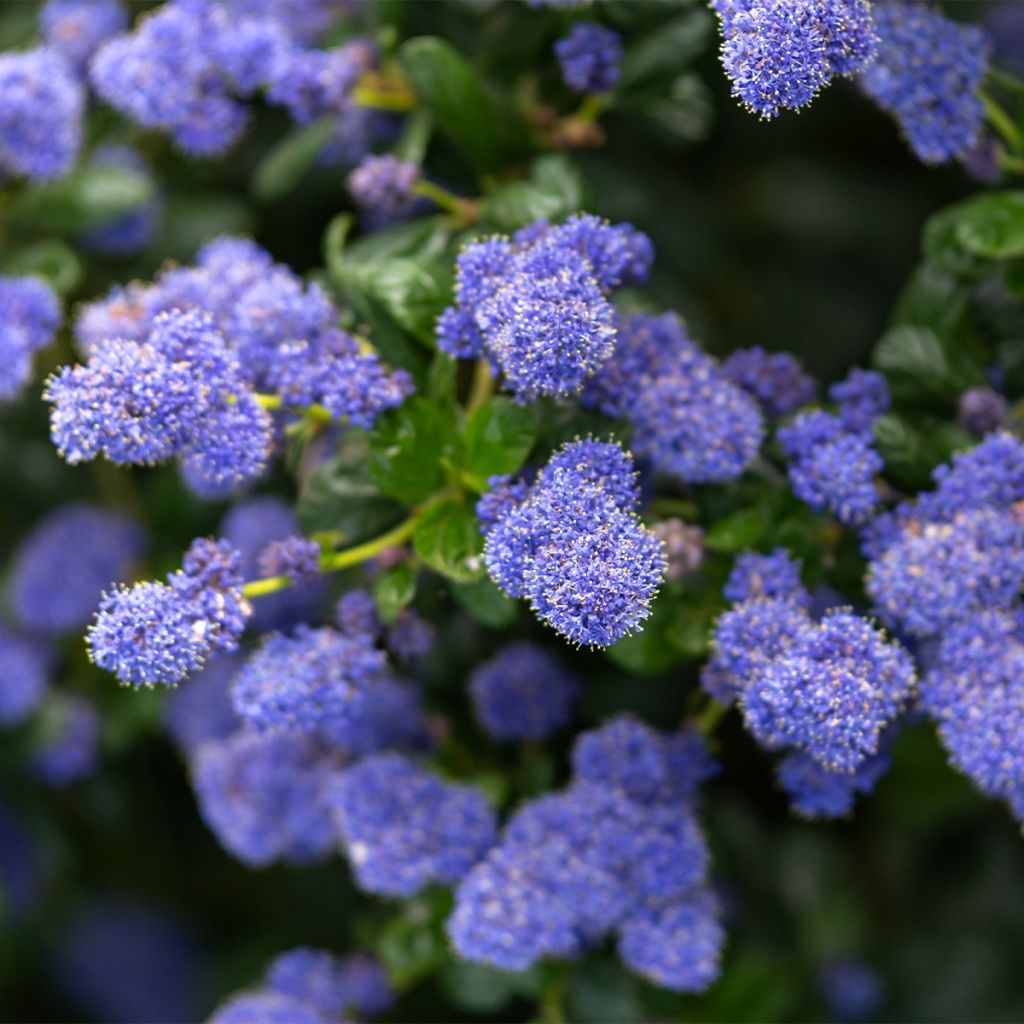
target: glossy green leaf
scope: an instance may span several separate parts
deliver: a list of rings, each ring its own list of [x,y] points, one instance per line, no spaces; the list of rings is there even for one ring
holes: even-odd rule
[[[18,275],[36,275],[45,279],[60,296],[68,296],[78,288],[83,279],[83,268],[79,257],[71,247],[57,240],[38,242],[14,252],[4,264],[6,273]]]
[[[379,418],[370,436],[370,475],[382,492],[409,505],[413,505],[431,496],[443,485],[445,477],[442,461],[450,451],[453,442],[451,425],[445,411],[429,399],[416,397]]]
[[[483,219],[501,231],[512,231],[541,219],[558,222],[585,206],[585,189],[581,176],[573,164],[562,154],[540,157],[532,163],[529,179],[503,186],[489,195],[483,203],[481,212]]]
[[[705,536],[705,546],[713,551],[729,553],[736,552],[753,546],[761,539],[769,524],[769,513],[764,507],[757,506],[749,509],[742,509],[717,521],[710,527]]]
[[[468,418],[463,434],[464,454],[464,467],[472,485],[481,491],[486,489],[488,479],[492,476],[512,473],[519,469],[527,458],[536,438],[536,415],[533,407],[521,405],[509,398],[498,396],[488,400]]]
[[[255,169],[252,181],[253,194],[262,201],[273,201],[294,191],[304,177],[316,164],[324,148],[337,130],[337,118],[325,117],[306,125],[296,128],[272,148]]]
[[[84,167],[56,182],[29,187],[18,196],[10,212],[11,222],[18,224],[31,224],[34,230],[46,229],[65,232],[78,232],[106,224],[150,201],[154,195],[154,182],[149,174],[126,169],[105,167]]]
[[[408,562],[402,562],[384,572],[374,581],[373,593],[381,618],[387,623],[393,622],[399,611],[409,605],[415,596],[417,580],[415,571]]]
[[[483,625],[493,629],[500,629],[512,624],[517,614],[519,605],[517,601],[505,595],[487,575],[478,580],[468,583],[453,583],[451,587],[452,593],[461,608],[473,619]]]
[[[428,510],[418,524],[413,537],[414,549],[427,564],[438,573],[457,582],[468,582],[481,579],[484,572],[481,555],[483,544],[476,517],[471,507],[450,500]]]

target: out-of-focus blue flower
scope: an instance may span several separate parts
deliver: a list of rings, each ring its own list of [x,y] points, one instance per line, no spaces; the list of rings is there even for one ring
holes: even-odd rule
[[[960,426],[978,436],[983,437],[1000,429],[1004,424],[1008,409],[1007,401],[1003,396],[988,387],[981,386],[967,390],[960,396],[957,419]]]
[[[29,717],[43,699],[47,691],[50,674],[48,652],[36,641],[17,635],[0,625],[0,726],[6,727],[19,724]]]
[[[839,405],[839,417],[844,428],[850,432],[870,439],[875,421],[888,410],[891,404],[891,397],[886,379],[880,373],[854,368],[845,379],[830,386],[829,397]]]
[[[99,716],[93,704],[84,697],[64,693],[50,696],[41,710],[41,724],[29,764],[31,773],[49,786],[63,788],[92,774],[97,765],[100,730]]]
[[[747,552],[739,555],[723,590],[725,600],[736,603],[758,598],[783,598],[805,607],[810,605],[810,597],[801,581],[802,562],[791,555],[786,548],[778,548],[769,555]]]
[[[294,998],[273,990],[255,989],[234,995],[217,1007],[210,1019],[209,1024],[292,1024],[323,1024],[323,1018],[314,1008]]]
[[[462,878],[493,844],[496,830],[495,815],[482,793],[468,786],[446,783],[398,754],[379,754],[363,760],[336,779],[331,798],[338,825],[358,885],[368,892],[407,898],[429,883],[451,884]]]
[[[567,35],[555,44],[554,51],[559,63],[564,81],[569,88],[578,93],[604,93],[613,88],[618,80],[623,51],[620,34],[597,23],[584,21],[576,23]]]
[[[539,740],[547,737],[566,724],[581,690],[579,680],[543,648],[533,643],[520,642],[508,645],[474,671],[469,689],[477,719],[488,734],[500,740]]]
[[[735,350],[722,362],[722,372],[735,384],[755,397],[770,416],[782,416],[813,402],[817,394],[817,382],[806,372],[798,359],[788,352],[769,352],[758,346]]]
[[[395,216],[400,214],[416,200],[415,187],[422,177],[422,171],[417,164],[401,160],[391,155],[366,157],[349,175],[348,182],[350,191],[355,201],[362,207]]]
[[[152,241],[158,228],[162,207],[161,199],[154,197],[142,205],[119,215],[115,219],[89,229],[79,237],[84,247],[99,254],[116,257],[132,256],[144,250]],[[89,162],[92,167],[131,171],[149,176],[149,169],[137,150],[125,145],[109,144],[97,148],[91,155]]]
[[[18,812],[4,801],[0,801],[0,883],[3,887],[4,902],[0,920],[7,924],[22,921],[32,914],[44,892],[46,879],[45,854],[39,841]]]
[[[778,778],[789,799],[793,812],[808,819],[826,819],[843,817],[852,810],[857,795],[871,792],[890,766],[890,758],[887,751],[883,750],[867,758],[852,772],[828,771],[811,756],[801,751],[791,752],[778,765]]]
[[[182,754],[190,754],[204,741],[224,739],[236,730],[240,724],[230,699],[230,684],[242,665],[242,656],[235,654],[216,657],[184,684],[173,690],[164,706],[164,724]]]
[[[85,91],[72,65],[55,49],[40,48],[24,52],[7,52],[0,55],[0,168],[11,174],[41,180],[61,177],[71,171],[81,144]]]
[[[266,982],[268,987],[314,1008],[324,1020],[342,1020],[347,1015],[374,1016],[388,1009],[394,1001],[394,995],[383,967],[372,955],[354,953],[340,959],[322,950],[301,947],[277,956],[268,968]]]
[[[988,67],[990,48],[988,37],[982,28],[947,19],[930,3],[876,3],[872,9],[875,29],[880,41],[876,58],[860,72],[859,82],[867,94],[896,118],[911,148],[923,163],[935,164],[966,154],[977,141],[984,119],[983,105],[975,94]]]
[[[397,614],[394,622],[388,627],[384,639],[385,645],[390,653],[400,662],[411,662],[424,658],[429,655],[435,643],[436,635],[434,626],[413,609],[404,607]]]
[[[71,63],[83,70],[102,43],[128,26],[128,13],[119,0],[45,0],[39,15],[40,30],[47,44],[59,52]]]
[[[320,545],[314,541],[300,536],[293,535],[282,539],[274,540],[261,551],[258,557],[258,563],[261,575],[266,577],[287,576],[293,583],[300,584],[315,578],[319,573]]]
[[[61,318],[60,304],[52,289],[41,279],[34,277],[0,277],[0,401],[12,398],[30,381],[34,354],[49,345],[55,337]]]
[[[818,974],[818,984],[832,1020],[840,1024],[853,1024],[871,1019],[882,1008],[886,994],[885,984],[876,970],[861,960],[850,957],[835,958],[823,965]]]
[[[145,544],[145,534],[140,526],[125,516],[85,504],[74,503],[63,506],[50,513],[23,539],[12,560],[10,575],[10,593],[12,606],[19,622],[29,629],[46,633],[58,633],[78,629],[88,622],[104,589],[128,577],[133,563],[141,554]]]

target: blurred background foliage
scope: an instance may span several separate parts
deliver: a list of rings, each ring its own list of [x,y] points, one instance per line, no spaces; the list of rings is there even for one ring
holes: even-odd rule
[[[803,113],[765,124],[735,106],[717,62],[714,20],[698,3],[608,0],[599,15],[625,34],[630,55],[622,98],[602,119],[606,145],[571,155],[586,185],[582,205],[615,221],[630,220],[654,239],[658,263],[642,302],[683,313],[695,334],[716,354],[755,344],[796,353],[822,382],[838,379],[853,365],[867,366],[922,255],[922,232],[929,216],[978,188],[958,166],[927,170],[909,153],[887,119],[844,82],[834,85]],[[104,762],[94,777],[65,792],[36,789],[17,773],[21,736],[6,736],[0,756],[0,793],[24,817],[41,853],[35,862],[42,903],[27,916],[5,890],[0,941],[0,1016],[11,1021],[167,1019],[142,993],[175,990],[182,1019],[201,1018],[225,994],[251,983],[271,956],[294,945],[374,947],[408,987],[387,1020],[529,1020],[541,979],[453,963],[439,931],[447,897],[430,893],[403,906],[358,895],[340,858],[317,868],[248,871],[223,851],[199,819],[183,765],[160,729],[162,693],[124,694],[90,668],[78,641],[68,650],[64,678],[96,699],[103,717]],[[717,733],[725,771],[706,788],[703,811],[727,915],[729,940],[723,977],[705,996],[676,998],[627,975],[609,950],[591,953],[566,979],[566,1017],[573,1021],[791,1021],[823,1018],[817,975],[829,957],[855,954],[879,969],[888,990],[882,1020],[1024,1019],[1024,982],[1017,963],[1024,944],[1024,865],[1018,832],[1002,808],[981,798],[947,766],[929,725],[911,725],[898,740],[894,768],[848,822],[807,825],[792,818],[773,783],[768,760],[731,715]],[[342,172],[311,169],[287,120],[267,108],[241,144],[223,161],[185,161],[158,138],[144,138],[167,199],[161,238],[132,263],[79,258],[63,229],[23,240],[17,217],[5,217],[0,261],[8,269],[49,260],[70,304],[132,277],[148,278],[165,259],[189,260],[200,243],[221,232],[247,232],[300,272],[323,266],[323,231],[350,204]],[[150,576],[175,564],[191,537],[215,530],[224,506],[198,503],[170,469],[135,471],[67,467],[47,443],[44,411],[36,389],[0,411],[0,558],[49,507],[75,496],[108,500],[145,515],[154,540]],[[469,670],[511,633],[541,635],[526,613],[503,631],[472,620],[441,584],[429,581],[417,600],[445,625],[426,674],[430,705],[452,723],[442,758],[475,758],[481,781],[534,793],[566,778],[567,741],[524,752],[501,751],[473,726],[462,695]],[[491,82],[560,96],[549,49],[572,15],[518,3],[381,1],[372,7],[382,33],[447,38]],[[676,725],[696,692],[696,660],[714,609],[676,595],[676,649],[664,655],[658,625],[608,658],[583,652],[572,657],[588,684],[578,726],[630,708],[664,728]],[[153,927],[154,950],[95,952],[107,969],[70,970],[67,960],[88,907],[113,900],[162,912],[168,935]],[[432,143],[426,164],[454,191],[474,195],[477,184],[458,149],[442,138]],[[32,32],[34,4],[9,2],[0,9],[0,47],[16,46]],[[814,523],[795,505],[770,508],[771,529],[811,548]],[[912,481],[945,454],[917,452],[905,467]],[[749,541],[725,530],[719,546],[725,553]],[[524,172],[525,158],[506,165],[493,181]],[[292,496],[294,484],[283,475],[266,488]],[[130,981],[141,991],[113,998],[110,987]],[[0,822],[0,867],[13,859]],[[1014,341],[1012,317],[997,335],[1001,345]],[[71,358],[67,338],[51,361]],[[981,5],[948,4],[954,16]]]

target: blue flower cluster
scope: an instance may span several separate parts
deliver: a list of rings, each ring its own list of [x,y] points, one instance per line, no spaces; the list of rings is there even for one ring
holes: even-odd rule
[[[1003,396],[989,387],[979,386],[967,390],[960,396],[957,420],[961,427],[980,438],[1000,430],[1005,424],[1009,405]]]
[[[260,987],[237,994],[221,1005],[211,1017],[210,1024],[337,1024],[347,1020],[371,1018],[389,1009],[395,998],[382,964],[368,954],[355,953],[339,958],[325,951],[306,947],[300,947],[278,955],[271,963]]]
[[[39,15],[40,31],[47,45],[60,53],[80,70],[84,70],[95,53],[106,40],[127,28],[129,22],[127,10],[119,0],[46,0]]]
[[[851,433],[870,439],[876,420],[888,410],[891,404],[891,396],[885,379],[880,373],[854,368],[845,379],[832,385],[829,389],[829,396],[838,406],[839,418],[844,428]]]
[[[519,642],[505,646],[493,657],[479,666],[472,675],[469,690],[477,720],[489,735],[500,740],[543,740],[567,724],[580,691],[580,681],[543,648],[531,642]]]
[[[31,773],[50,787],[63,788],[91,774],[95,769],[99,757],[100,719],[97,710],[89,700],[76,694],[54,694],[43,706],[37,741],[29,762]]]
[[[0,401],[14,398],[31,379],[34,354],[49,345],[54,339],[61,320],[60,304],[52,289],[41,279],[29,276],[19,277],[0,276]]]
[[[289,409],[320,404],[336,417],[368,428],[380,412],[400,404],[411,390],[411,380],[404,372],[387,373],[375,353],[362,351],[354,338],[337,328],[338,313],[319,286],[304,288],[302,280],[254,244],[243,239],[221,238],[201,250],[196,267],[166,270],[152,286],[132,285],[84,308],[76,324],[76,337],[88,360],[84,366],[66,367],[50,380],[45,397],[55,405],[50,419],[54,442],[69,462],[82,462],[103,454],[113,462],[152,464],[178,455],[186,481],[202,496],[221,497],[258,477],[266,467],[273,444],[273,421],[258,400],[255,388],[278,396]]]
[[[721,367],[689,338],[681,321],[673,313],[659,316],[641,315],[618,319],[616,351],[587,384],[580,398],[584,405],[609,415],[628,419],[633,428],[632,451],[649,461],[655,470],[687,483],[716,483],[739,477],[756,456],[764,437],[764,421],[756,401],[729,380]]]
[[[938,163],[967,154],[979,138],[985,116],[976,92],[988,68],[990,43],[983,29],[951,20],[927,3],[881,3],[874,5],[874,24],[879,40],[877,56],[860,75],[860,84],[867,94],[896,118],[914,153],[923,163]]]
[[[779,764],[777,772],[779,783],[788,796],[792,810],[802,817],[810,819],[827,819],[844,817],[852,811],[857,796],[870,793],[892,764],[883,738],[881,750],[861,762],[855,770],[849,773],[828,771],[815,759],[803,751],[795,751],[785,756]]]
[[[571,442],[554,454],[523,501],[507,510],[486,531],[484,558],[490,576],[511,597],[526,597],[539,618],[573,643],[603,648],[635,629],[650,613],[650,604],[666,572],[663,544],[644,526],[635,513],[639,496],[631,456],[616,443],[588,440]]]
[[[367,156],[348,176],[348,185],[353,198],[361,207],[394,217],[405,213],[416,200],[415,187],[422,177],[422,170],[417,164],[401,160],[392,155]]]
[[[574,777],[570,788],[526,803],[508,823],[496,848],[461,881],[447,930],[460,956],[507,970],[525,970],[545,957],[574,958],[612,932],[619,934],[619,955],[628,967],[666,987],[679,991],[701,991],[717,976],[724,937],[715,899],[707,885],[709,854],[691,802],[697,784],[716,770],[693,734],[661,735],[633,719],[621,718],[579,738],[573,755]]]
[[[722,63],[732,83],[732,93],[749,109],[764,118],[774,118],[783,109],[798,109],[808,104],[835,77],[855,74],[871,63],[877,42],[869,0],[711,0],[711,5],[719,17],[722,33]]]
[[[23,539],[12,560],[9,581],[11,607],[17,619],[25,628],[42,633],[60,633],[79,629],[87,624],[105,587],[129,578],[133,563],[140,557],[145,545],[144,530],[126,516],[85,504],[73,503],[58,508],[40,521],[34,530]]]
[[[802,564],[784,548],[778,548],[768,555],[751,552],[745,552],[739,555],[723,590],[724,599],[733,603],[744,602],[759,598],[777,598],[790,600],[806,608],[810,605],[810,598],[801,581]]]
[[[26,720],[44,699],[49,687],[50,668],[47,650],[35,640],[21,636],[0,625],[0,674],[4,680],[0,690],[0,727],[15,726]]]
[[[5,52],[0,55],[0,140],[0,171],[10,175],[39,180],[55,179],[68,173],[76,160],[82,139],[82,121],[86,97],[84,87],[74,67],[57,49],[45,47],[22,52]]]
[[[293,17],[293,4],[251,5],[238,10],[232,4],[215,0],[173,0],[141,19],[132,32],[120,34],[103,45],[90,63],[90,81],[100,97],[144,127],[167,131],[182,150],[198,157],[218,154],[230,147],[242,134],[249,114],[243,101],[262,91],[271,102],[284,106],[295,120],[304,123],[326,115],[341,120],[352,108],[351,92],[361,74],[373,66],[376,56],[372,43],[358,38],[328,51],[311,45],[331,21],[331,5],[320,0],[302,5],[301,15]]]
[[[664,545],[667,562],[666,579],[671,580],[678,580],[699,569],[704,559],[705,532],[701,527],[687,523],[678,518],[670,518],[653,524],[652,531]]]
[[[240,653],[220,655],[212,659],[198,672],[188,679],[187,683],[176,688],[170,693],[164,706],[163,725],[183,756],[189,757],[206,741],[224,739],[233,733],[240,724],[231,702],[230,684],[244,662]]]
[[[384,753],[365,758],[336,779],[329,796],[339,831],[359,886],[367,892],[399,897],[409,897],[430,883],[451,884],[458,881],[484,856],[496,839],[496,815],[482,792],[469,786],[447,783],[399,753]]]
[[[618,81],[623,53],[621,38],[618,33],[594,22],[581,21],[575,24],[567,35],[556,43],[554,50],[560,66],[563,79],[568,87],[577,93],[603,93],[612,89]]]
[[[458,257],[455,291],[456,304],[445,311],[438,320],[438,346],[452,355],[465,358],[486,355],[514,393],[525,402],[541,395],[565,395],[577,392],[614,351],[616,335],[614,313],[607,296],[614,288],[645,281],[654,254],[648,239],[629,224],[610,225],[591,215],[577,215],[555,228],[542,221],[521,230],[509,239],[496,236],[468,245]]]
[[[875,478],[885,466],[883,460],[871,445],[870,434],[849,431],[841,418],[819,410],[799,414],[788,426],[779,430],[778,438],[789,461],[788,472],[794,493],[816,511],[831,511],[843,524],[860,525],[867,521],[876,509],[879,499]]]
[[[167,583],[147,582],[128,587],[120,586],[105,594],[86,638],[93,662],[115,674],[122,683],[132,685],[176,684],[201,667],[210,655],[235,650],[252,608],[242,594],[241,555],[225,541],[196,540],[184,557],[182,569],[168,574]]]
[[[321,549],[317,542],[298,535],[292,535],[285,538],[272,541],[258,554],[258,563],[260,575],[265,577],[286,576],[294,583],[301,584],[316,578],[319,572]]]
[[[758,346],[735,350],[722,362],[722,371],[732,382],[755,397],[769,416],[783,416],[815,401],[818,389],[817,383],[804,369],[798,358],[787,352],[769,352]]]

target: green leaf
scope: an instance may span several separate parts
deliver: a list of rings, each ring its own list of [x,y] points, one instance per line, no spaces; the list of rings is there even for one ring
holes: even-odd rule
[[[518,611],[518,602],[504,594],[488,576],[484,576],[480,579],[470,583],[451,583],[452,593],[460,607],[474,620],[492,629],[503,629],[514,621]]]
[[[457,961],[445,967],[440,976],[441,983],[446,993],[455,1005],[468,1012],[478,1015],[493,1014],[501,1010],[516,996],[535,997],[539,989],[540,980],[538,969],[515,973],[501,971],[485,965],[461,961]]]
[[[670,638],[675,622],[676,607],[670,595],[663,592],[655,600],[650,617],[640,624],[637,631],[622,638],[605,651],[606,656],[617,666],[630,672],[641,674],[654,674],[662,672],[683,660],[684,655]]]
[[[873,362],[876,368],[885,373],[894,392],[905,397],[915,397],[931,395],[954,397],[966,389],[982,381],[982,374],[964,349],[951,342],[944,345],[942,340],[931,328],[909,324],[890,329],[881,338],[873,353]]]
[[[769,517],[766,509],[760,506],[747,509],[742,509],[714,523],[705,535],[705,546],[714,551],[725,553],[735,552],[754,546],[763,535],[769,524]]]
[[[371,263],[400,257],[425,258],[444,255],[451,239],[451,230],[445,217],[436,215],[401,223],[384,230],[363,235],[349,244],[344,252],[344,260],[356,264]]]
[[[400,327],[432,348],[434,343],[436,319],[451,300],[452,284],[452,268],[448,263],[432,258],[391,258],[368,263],[346,262],[342,272],[342,285],[351,292],[359,292],[364,298],[369,298]]]
[[[373,586],[373,593],[381,618],[388,623],[393,622],[399,612],[410,604],[415,595],[417,581],[415,572],[409,562],[402,562],[378,576]]]
[[[615,94],[620,95],[658,78],[675,76],[694,59],[704,53],[714,32],[715,20],[707,9],[696,8],[660,26],[638,42],[631,44],[622,63]]]
[[[428,377],[428,395],[440,404],[449,404],[454,402],[457,381],[458,363],[456,359],[445,352],[437,350],[431,362]]]
[[[430,567],[448,579],[458,582],[469,582],[480,579],[484,573],[481,556],[483,545],[478,523],[472,509],[460,503],[447,501],[428,510],[420,520],[413,536],[414,549]]]
[[[490,399],[473,412],[467,421],[463,436],[465,469],[473,486],[481,491],[486,490],[488,478],[496,475],[511,474],[523,465],[536,439],[536,415],[533,407],[521,405],[511,399],[499,396]]]
[[[107,224],[124,214],[137,209],[151,200],[154,194],[154,182],[148,174],[127,169],[104,167],[85,167],[53,183],[29,187],[17,197],[10,214],[12,222],[30,226],[35,230],[49,230],[74,233]]]
[[[480,170],[495,168],[522,147],[523,127],[512,109],[496,100],[484,85],[469,62],[446,41],[436,37],[418,37],[408,41],[398,50],[399,61],[419,96],[435,116],[438,127],[466,156]]]
[[[323,237],[324,263],[330,278],[335,281],[340,281],[342,277],[346,244],[354,223],[354,216],[347,211],[336,215],[329,223]]]
[[[482,204],[482,218],[500,230],[512,231],[540,219],[560,221],[585,206],[584,184],[577,168],[564,155],[555,154],[538,158],[533,162],[529,179],[503,186],[490,194]]]
[[[453,442],[451,423],[441,408],[429,399],[417,396],[379,418],[370,436],[370,476],[382,492],[409,505],[414,505],[435,493],[445,482],[444,460],[450,452]]]
[[[999,260],[1024,255],[1024,191],[1006,191],[982,194],[971,199],[959,206],[955,234],[957,241],[968,252],[986,259]]]
[[[308,171],[313,168],[323,150],[337,129],[337,119],[332,117],[325,117],[295,129],[273,147],[257,166],[252,179],[252,190],[257,199],[266,202],[277,199],[293,191]]]
[[[914,325],[931,328],[939,337],[962,338],[969,325],[970,306],[970,292],[957,276],[937,265],[926,262],[916,268],[898,301],[892,320],[892,326]]]
[[[305,534],[328,532],[335,535],[338,543],[351,544],[372,537],[400,521],[404,512],[400,505],[384,496],[371,479],[365,464],[365,454],[345,454],[314,471],[301,488],[296,512]]]
[[[251,208],[237,196],[219,193],[191,193],[171,198],[162,219],[161,254],[165,257],[187,262],[194,259],[196,251],[204,244],[221,235],[254,234],[255,222]]]
[[[60,296],[68,296],[78,288],[83,278],[83,267],[74,250],[62,242],[55,240],[37,242],[13,253],[11,257],[4,263],[5,272],[16,275],[36,275],[46,280]]]
[[[404,904],[401,913],[389,922],[382,932],[376,944],[376,952],[386,968],[390,979],[400,992],[432,974],[451,961],[443,923],[451,911],[452,899],[446,891],[430,888]]]

